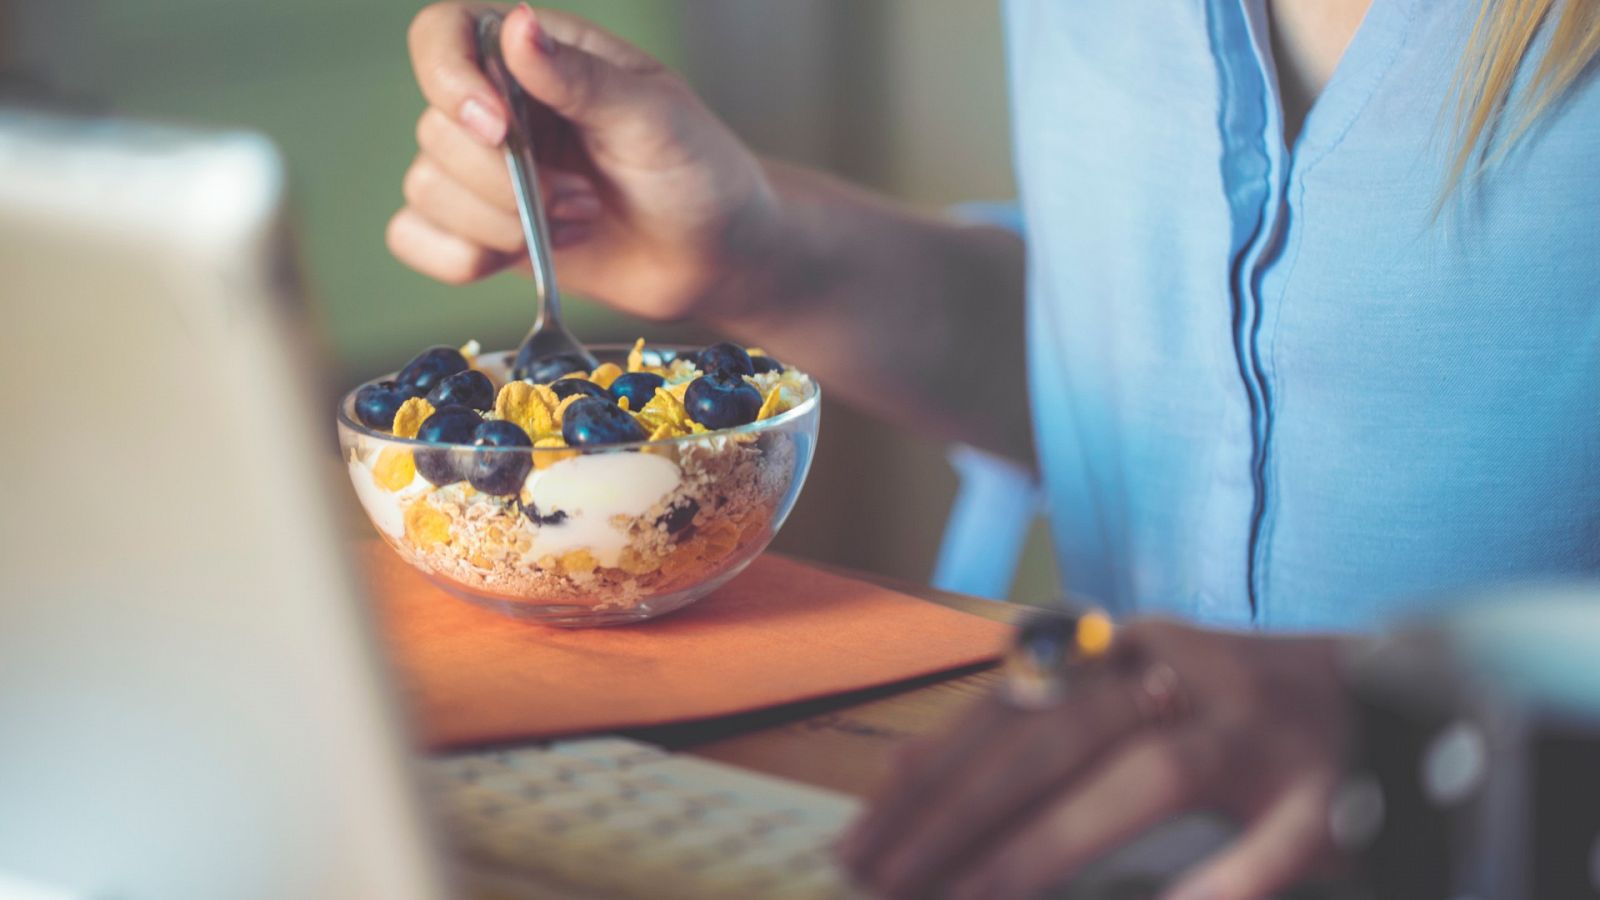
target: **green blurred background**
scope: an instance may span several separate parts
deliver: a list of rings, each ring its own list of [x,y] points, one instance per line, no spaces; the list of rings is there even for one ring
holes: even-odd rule
[[[72,105],[179,122],[251,128],[272,136],[289,160],[301,249],[342,384],[395,368],[421,345],[478,338],[489,348],[513,346],[532,320],[527,281],[507,274],[467,288],[438,285],[396,263],[384,249],[384,223],[400,203],[400,180],[415,151],[413,127],[422,106],[407,61],[404,31],[420,4],[397,0],[68,0],[0,0],[0,64],[13,79],[33,82]],[[925,207],[1011,196],[1002,44],[995,4],[970,0],[571,0],[547,4],[582,14],[641,46],[686,75],[716,111],[762,153],[828,169]],[[791,553],[920,581],[929,576],[955,483],[940,446],[833,405],[827,410],[816,468],[778,547]],[[568,314],[573,328],[587,340],[705,338],[691,327],[647,326],[577,299]],[[1011,595],[1034,601],[1055,591],[1055,574],[1037,527]]]

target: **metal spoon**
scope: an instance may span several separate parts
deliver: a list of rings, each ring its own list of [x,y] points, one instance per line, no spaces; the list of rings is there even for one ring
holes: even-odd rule
[[[537,179],[530,128],[526,116],[526,104],[530,102],[509,72],[502,55],[500,38],[501,16],[489,13],[478,20],[477,47],[480,64],[505,100],[510,115],[505,140],[505,157],[532,267],[533,281],[538,304],[535,322],[517,352],[512,368],[512,377],[545,383],[573,371],[592,371],[599,363],[561,323],[559,315],[560,300],[556,285],[547,222]]]

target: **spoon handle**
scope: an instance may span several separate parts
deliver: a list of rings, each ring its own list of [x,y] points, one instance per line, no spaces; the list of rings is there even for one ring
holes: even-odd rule
[[[506,101],[510,118],[505,139],[505,158],[532,267],[532,274],[538,305],[534,326],[535,332],[549,320],[559,318],[559,298],[554,275],[549,230],[536,172],[534,150],[526,114],[526,98],[505,64],[501,49],[500,36],[501,16],[491,13],[478,20],[477,49],[484,70]]]

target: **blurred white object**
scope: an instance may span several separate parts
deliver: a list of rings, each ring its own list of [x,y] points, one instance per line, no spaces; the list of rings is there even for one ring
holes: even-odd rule
[[[122,898],[423,898],[443,892],[396,727],[334,522],[319,454],[331,451],[327,412],[312,406],[305,386],[318,374],[280,250],[281,164],[270,144],[253,134],[198,134],[118,123],[77,121],[0,110],[0,281],[6,294],[0,340],[0,417],[7,425],[0,456],[0,730],[0,873],[63,893]]]
[[[946,454],[959,479],[958,491],[948,517],[931,583],[938,589],[1001,600],[1008,596],[1029,532],[1040,511],[1040,493],[1034,473],[1015,462],[963,445],[956,445]]]

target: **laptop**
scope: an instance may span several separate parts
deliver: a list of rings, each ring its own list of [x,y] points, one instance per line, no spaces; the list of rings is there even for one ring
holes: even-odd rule
[[[0,454],[5,511],[0,520],[0,896],[155,898],[438,897],[446,888],[403,743],[331,506],[341,496],[322,465],[331,413],[312,402],[319,361],[282,252],[284,175],[274,148],[255,134],[213,134],[0,109],[0,287],[5,296],[0,358],[0,420],[9,423]]]

